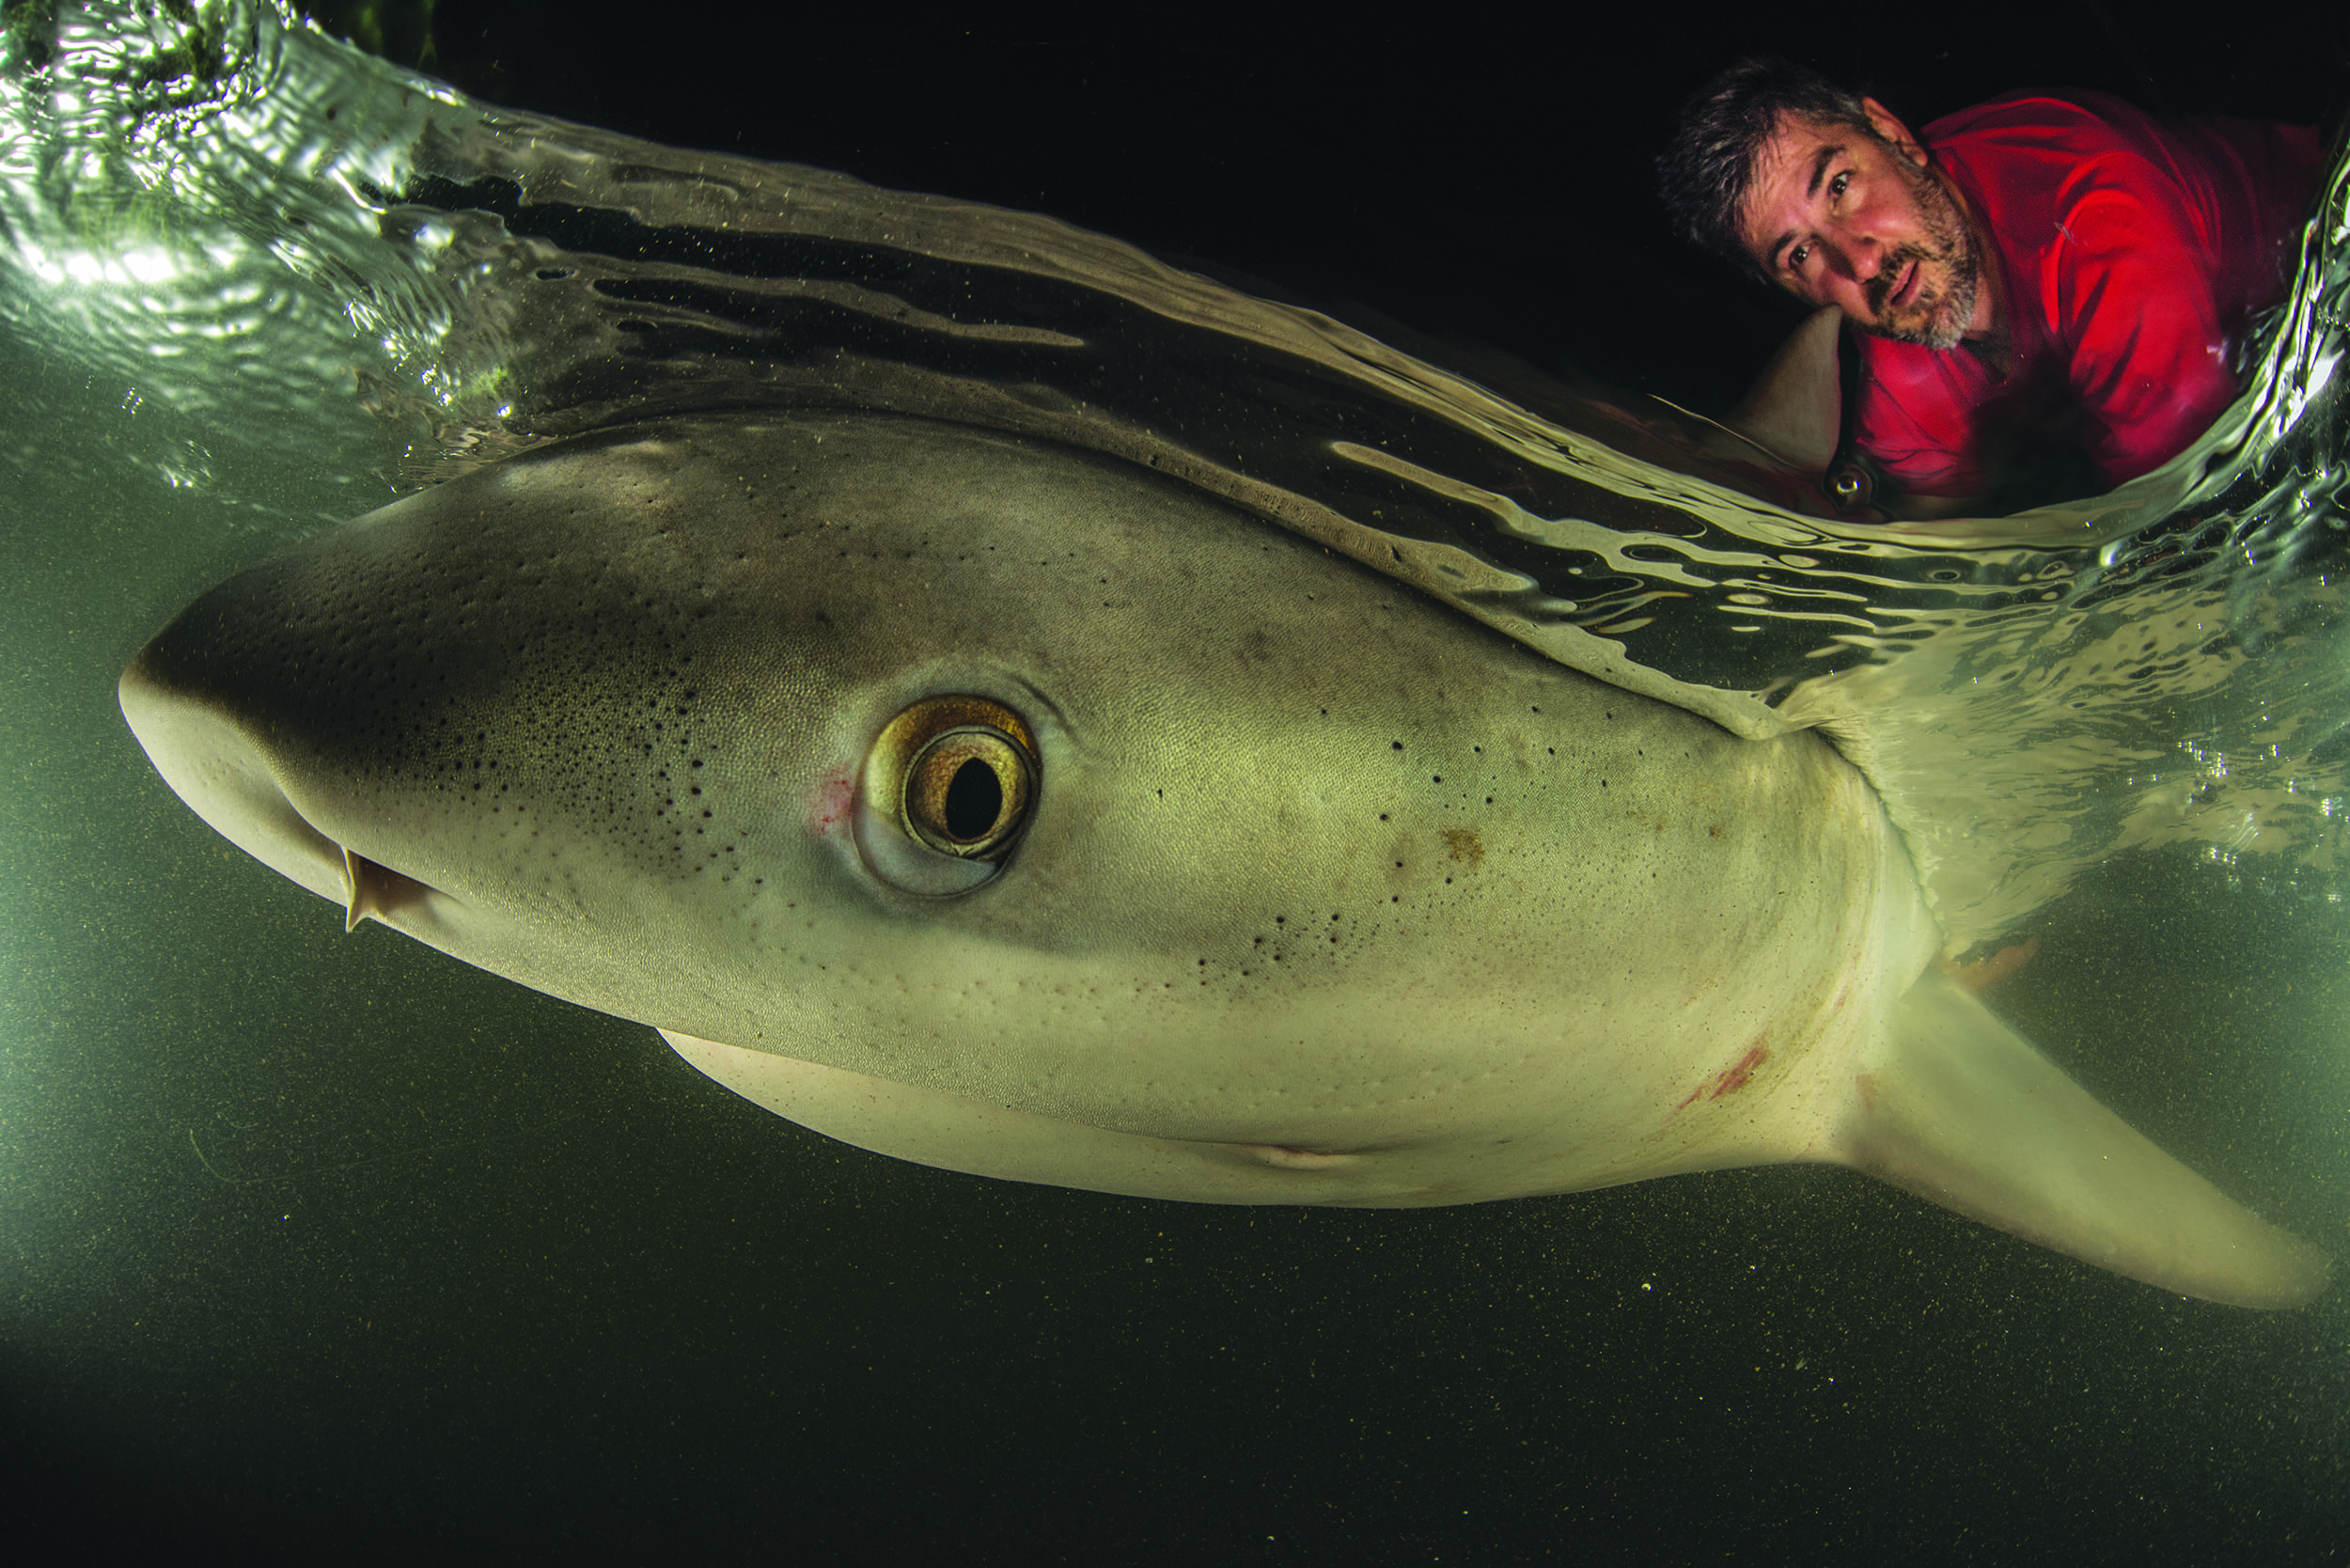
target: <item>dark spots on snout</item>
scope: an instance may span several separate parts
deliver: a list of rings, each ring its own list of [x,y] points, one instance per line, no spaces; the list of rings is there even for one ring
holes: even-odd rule
[[[757,822],[710,784],[724,735],[709,726],[710,670],[724,635],[722,586],[709,570],[665,573],[665,557],[645,556],[642,542],[666,530],[588,545],[498,536],[586,525],[545,505],[477,487],[469,509],[446,504],[455,486],[401,504],[422,510],[332,535],[213,588],[157,635],[140,657],[148,679],[244,718],[280,745],[296,772],[308,765],[378,792],[504,823],[527,814],[542,830],[564,818],[590,828],[619,853],[649,864],[677,863],[680,825],[693,826],[695,873],[734,878]],[[692,797],[696,816],[675,808]]]

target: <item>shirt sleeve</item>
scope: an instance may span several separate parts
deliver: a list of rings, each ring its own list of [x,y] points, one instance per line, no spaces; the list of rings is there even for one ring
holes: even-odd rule
[[[2045,250],[2033,286],[2048,315],[2049,335],[2068,358],[2071,390],[2083,416],[2083,444],[2106,483],[2113,486],[2159,466],[2193,442],[2238,395],[2217,299],[2217,262],[2170,183],[2139,160],[2083,170],[2063,211],[2057,243]]]

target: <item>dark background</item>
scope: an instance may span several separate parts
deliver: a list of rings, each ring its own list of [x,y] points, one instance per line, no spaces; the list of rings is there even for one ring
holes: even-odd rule
[[[1913,127],[1996,93],[2027,86],[2099,87],[2159,110],[2325,121],[2342,107],[2348,8],[2331,2],[2148,8],[2097,0],[1825,9],[1800,24],[1768,4],[1566,5],[1503,26],[1494,11],[1419,8],[1411,25],[1378,24],[1360,14],[1308,29],[1280,15],[1185,19],[1176,11],[1089,28],[861,21],[854,8],[814,16],[738,7],[634,8],[603,26],[561,0],[459,4],[434,10],[428,69],[479,97],[692,146],[841,169],[876,183],[1037,210],[1320,303],[1360,302],[1423,331],[1466,335],[1713,412],[1727,407],[1795,318],[1794,308],[1694,253],[1667,231],[1650,172],[1680,101],[1723,65],[1749,51],[1788,54],[1883,100]],[[395,22],[372,36],[380,54],[414,64],[424,46]]]
[[[175,969],[132,1040],[84,1037],[70,1007],[15,1047],[63,1063],[106,1143],[55,1200],[88,1233],[88,1277],[38,1281],[5,1356],[4,1551],[44,1561],[140,1550],[274,1558],[1073,1561],[2341,1561],[2350,1539],[2350,1340],[2341,1290],[2306,1314],[2261,1315],[2181,1302],[1972,1226],[1848,1172],[1786,1168],[1449,1212],[1363,1214],[1150,1204],[954,1177],[846,1152],[715,1092],[636,1027],[578,1012],[372,931],[346,941],[324,908],[225,851],[141,770],[96,685],[77,695],[121,765],[81,792],[130,823],[143,874],[88,887],[61,941],[108,954],[119,929],[161,930]],[[1342,14],[1319,31],[1141,12],[1092,31],[928,25],[882,11],[746,22],[724,7],[444,4],[421,17],[339,7],[329,22],[480,97],[663,140],[844,169],[879,183],[1041,210],[1319,302],[1347,303],[1708,408],[1730,401],[1793,313],[1672,241],[1649,194],[1648,162],[1683,94],[1743,50],[1794,52],[1879,95],[1913,124],[2011,86],[2085,84],[2168,108],[2322,118],[2342,103],[2342,7],[2201,8],[2176,22],[2053,0],[2033,7],[1810,16],[1680,5],[1558,12],[1535,28],[1428,8],[1405,30]],[[2089,888],[2039,925],[2043,953],[2000,1000],[2098,1090],[2187,1159],[2247,1181],[2276,1105],[2340,1105],[2324,1083],[2253,1092],[2283,1061],[2194,1034],[2202,1008],[2256,1014],[2308,968],[2303,912],[2174,862],[2125,890]],[[180,1149],[185,1105],[218,1105],[202,1170]],[[2212,923],[2244,936],[2224,955],[2198,944]],[[2290,1171],[2254,1200],[2296,1198]],[[126,976],[164,959],[123,949]]]

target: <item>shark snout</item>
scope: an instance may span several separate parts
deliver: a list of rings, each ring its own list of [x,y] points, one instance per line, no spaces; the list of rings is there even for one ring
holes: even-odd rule
[[[158,668],[150,647],[126,669],[118,685],[118,701],[127,723],[163,780],[216,832],[293,882],[345,907],[347,931],[367,917],[400,926],[447,896],[421,880],[370,857],[346,840],[359,837],[345,824],[315,821],[329,814],[298,804],[286,768],[253,721],[209,698],[181,689]]]

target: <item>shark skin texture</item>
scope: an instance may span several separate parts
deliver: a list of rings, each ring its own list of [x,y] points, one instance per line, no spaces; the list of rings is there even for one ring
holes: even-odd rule
[[[1561,1193],[1701,1169],[1811,1160],[1849,1164],[1972,1217],[2169,1291],[2252,1307],[2295,1307],[2324,1290],[2328,1262],[2162,1154],[1931,965],[1940,940],[1904,847],[1862,774],[1812,732],[1759,742],[1562,667],[1395,582],[1169,478],[1103,456],[970,427],[864,413],[685,416],[514,457],[352,522],[211,591],[154,637],[121,679],[122,712],[164,781],[224,836],[322,899],[517,982],[652,1027],[711,1078],[787,1118],[868,1149],[959,1171],[1171,1200],[1412,1206]]]

